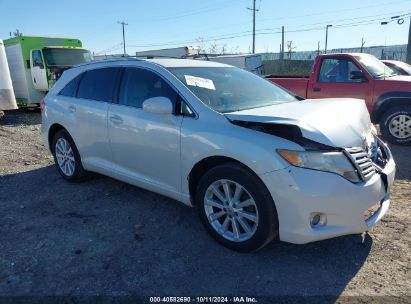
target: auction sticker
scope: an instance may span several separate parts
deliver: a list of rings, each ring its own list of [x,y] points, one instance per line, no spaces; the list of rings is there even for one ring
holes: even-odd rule
[[[212,80],[210,79],[203,78],[190,75],[185,75],[184,74],[187,85],[191,86],[195,86],[212,90],[215,90],[215,86]]]

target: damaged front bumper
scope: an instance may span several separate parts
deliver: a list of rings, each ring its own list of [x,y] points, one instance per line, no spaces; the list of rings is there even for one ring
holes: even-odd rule
[[[388,148],[384,144],[384,150],[387,157],[384,168],[375,165],[375,174],[360,183],[353,183],[336,174],[332,173],[301,168],[290,166],[285,169],[259,175],[271,193],[277,209],[279,224],[279,234],[280,240],[293,243],[300,244],[321,240],[343,235],[357,234],[370,230],[384,215],[390,206],[390,197],[389,193],[395,177],[395,163]],[[314,215],[319,215],[319,222],[314,226],[312,220]],[[373,207],[375,211],[371,215],[366,212]]]

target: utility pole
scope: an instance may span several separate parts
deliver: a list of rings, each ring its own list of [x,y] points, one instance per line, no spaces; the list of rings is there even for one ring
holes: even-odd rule
[[[284,26],[282,26],[282,42],[281,46],[282,45],[281,54],[281,58],[283,61],[284,57],[284,37],[285,39],[284,30]]]
[[[317,53],[317,57],[320,53],[320,41],[318,41]]]
[[[256,11],[258,11],[258,9],[256,9],[256,0],[253,0],[253,8],[246,8],[253,11],[253,37],[252,52],[254,55],[255,51],[255,33],[256,17]]]
[[[411,16],[410,19],[410,23],[408,35],[408,42],[407,49],[406,62],[409,64],[411,64]]]
[[[326,31],[325,46],[325,54],[327,54],[327,49],[328,35],[328,28],[333,26],[331,25],[326,25]]]
[[[123,55],[126,56],[126,50],[125,35],[125,25],[127,25],[129,24],[123,21],[121,22],[119,22],[117,23],[122,25],[123,41]]]
[[[362,37],[361,48],[360,52],[363,53],[363,50],[365,43],[364,37],[363,39]]]

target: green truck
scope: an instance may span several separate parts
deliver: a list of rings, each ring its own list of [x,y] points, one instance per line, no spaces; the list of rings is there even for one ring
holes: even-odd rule
[[[4,40],[4,44],[14,92],[19,106],[24,106],[30,104],[38,104],[45,95],[65,70],[71,67],[82,63],[91,61],[92,57],[89,50],[82,48],[82,43],[79,39],[65,38],[36,37],[32,36],[17,36],[9,39]]]

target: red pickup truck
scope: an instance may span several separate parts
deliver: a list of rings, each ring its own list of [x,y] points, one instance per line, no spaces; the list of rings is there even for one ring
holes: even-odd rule
[[[372,122],[380,125],[381,132],[385,139],[394,144],[411,145],[411,76],[400,76],[372,55],[360,53],[339,53],[337,54],[326,54],[317,56],[311,74],[307,77],[294,78],[286,77],[266,76],[269,80],[283,87],[297,95],[307,99],[344,97],[357,98],[365,100]]]

